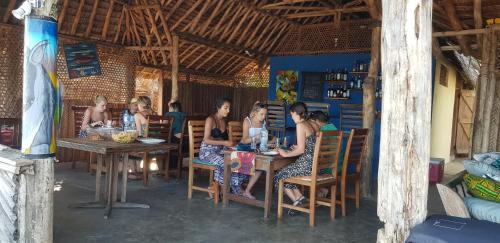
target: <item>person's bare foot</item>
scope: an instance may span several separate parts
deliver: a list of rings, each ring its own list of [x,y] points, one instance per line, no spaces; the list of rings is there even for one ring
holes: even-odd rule
[[[249,192],[245,191],[242,193],[242,197],[243,196],[247,198],[255,200],[255,197]]]
[[[328,196],[329,190],[326,188],[320,188],[320,190],[318,192],[318,197],[322,198],[326,198]]]

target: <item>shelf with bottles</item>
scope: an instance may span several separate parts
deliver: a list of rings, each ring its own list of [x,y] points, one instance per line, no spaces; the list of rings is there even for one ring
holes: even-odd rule
[[[339,98],[326,98],[324,99],[331,100],[348,100],[351,98],[345,98],[341,97]]]
[[[347,83],[345,82],[341,84],[331,84],[327,89],[327,99],[349,99],[350,97],[350,91],[347,87]]]
[[[331,69],[327,69],[324,78],[325,82],[345,82],[348,80],[349,74],[348,69],[346,68],[342,69],[335,69],[337,70]]]
[[[358,60],[354,62],[351,69],[351,74],[367,74],[369,69],[369,60]]]

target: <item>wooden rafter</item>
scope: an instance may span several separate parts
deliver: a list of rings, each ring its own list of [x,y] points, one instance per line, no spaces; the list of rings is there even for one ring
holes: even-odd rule
[[[185,67],[190,68],[194,65],[202,58],[210,51],[212,50],[208,48],[207,48],[192,61],[190,61],[192,62]]]
[[[185,19],[200,5],[203,1],[196,1],[187,12],[172,25],[171,30],[172,31],[174,31],[182,22]]]
[[[258,14],[254,14],[252,18],[246,26],[246,27],[238,39],[236,43],[238,45],[240,45],[245,38],[245,35],[246,37],[248,31],[252,28],[253,24],[255,21],[260,15]]]
[[[267,55],[255,49],[251,48],[246,48],[236,45],[224,43],[217,41],[204,38],[200,36],[195,35],[183,32],[175,32],[181,40],[197,44],[206,46],[220,51],[226,53],[233,55],[243,57],[241,58],[254,59],[239,53],[240,52],[245,50],[256,55],[265,56]]]
[[[368,11],[368,7],[362,7],[342,8],[331,9],[316,11],[289,14],[285,16],[290,19],[299,18],[305,18],[322,16],[335,15],[333,14],[345,13],[366,12]]]
[[[115,36],[113,40],[113,43],[115,43],[117,42],[122,29],[123,21],[126,9],[126,6],[124,6],[121,13],[118,21],[117,30],[115,34]],[[124,35],[125,37],[125,32]]]
[[[225,23],[226,19],[229,15],[231,12],[233,8],[236,4],[234,3],[230,3],[228,7],[225,9],[224,13],[214,28],[212,28],[212,31],[210,35],[210,38],[215,38],[215,36],[217,36],[219,30],[223,28],[221,28],[222,23]]]
[[[76,14],[74,18],[70,32],[71,35],[75,35],[77,30],[78,24],[80,20],[82,12],[85,2],[85,0],[80,0],[79,6],[78,6]]]
[[[483,27],[482,14],[482,7],[481,0],[475,0],[473,1],[474,11],[474,24],[476,29],[482,28]],[[476,36],[478,45],[481,45],[482,41],[482,36],[480,35],[478,35]]]
[[[151,9],[147,9],[143,11],[145,11],[151,25],[151,30],[154,34],[157,39],[157,45],[159,46],[163,46],[162,38],[157,28],[156,21],[155,21],[151,12]],[[161,53],[163,59],[163,63],[166,65],[168,62],[168,55],[163,51],[159,52]],[[157,10],[159,7],[158,5]]]
[[[213,51],[211,55],[199,64],[195,69],[195,70],[199,70],[202,67],[209,61],[213,59],[219,52],[217,51]]]
[[[234,27],[232,26],[234,22],[237,18],[241,17],[244,18],[239,14],[245,14],[245,10],[247,13],[251,12],[251,11],[241,6],[239,6],[236,11],[233,15],[229,22],[227,23],[223,31],[222,30],[222,34],[220,34],[218,39],[219,41],[223,41],[223,39],[227,37],[227,36],[231,30],[234,30]]]
[[[94,20],[96,13],[99,2],[100,1],[94,1],[91,14],[89,18],[89,22],[87,26],[86,32],[85,33],[85,37],[87,37],[89,36],[93,26]]]
[[[221,65],[219,67],[215,72],[215,73],[219,73],[219,71],[220,71],[224,68],[231,62],[233,61],[233,59],[237,58],[236,56],[232,56],[229,58]]]
[[[183,57],[180,61],[180,63],[183,63],[197,51],[203,46],[196,46],[193,50]]]
[[[189,23],[191,24],[186,25],[184,29],[183,27],[183,31],[185,31],[189,29],[190,33],[191,31],[192,33],[197,26],[200,20],[203,15],[208,9],[211,5],[212,4],[212,0],[205,0],[205,3],[202,8],[198,13],[194,19]]]
[[[214,10],[212,12],[209,17],[204,23],[199,31],[199,34],[203,35],[206,31],[213,19],[218,13],[219,15],[219,11],[222,6],[224,2],[225,1],[218,1],[218,3]]]
[[[10,0],[8,4],[2,20],[3,23],[7,23],[7,22],[9,19],[11,15],[11,12],[14,8],[17,1],[15,0]]]
[[[58,17],[58,30],[60,31],[64,22],[64,21],[66,14],[68,6],[69,0],[64,0],[63,5],[63,6],[60,13]]]
[[[240,4],[252,10],[256,13],[260,13],[269,17],[273,19],[274,20],[281,22],[285,22],[291,25],[296,25],[298,24],[294,22],[282,17],[269,13],[267,11],[259,9],[258,7],[243,0],[230,0],[233,1],[237,2]]]
[[[101,39],[106,39],[107,34],[109,27],[111,17],[113,12],[113,8],[115,1],[116,0],[110,0],[109,7],[106,15],[104,24],[101,37],[103,38]]]
[[[125,49],[137,51],[169,51],[171,48],[168,46],[126,46]]]
[[[216,67],[225,57],[226,59],[227,54],[226,53],[222,53],[224,54],[220,56],[222,57],[220,57],[214,62],[213,63],[211,66],[206,69],[206,71],[208,71],[212,70],[212,68]]]
[[[314,0],[284,0],[286,1],[282,1],[275,3],[267,4],[260,7],[260,9],[272,9],[276,7],[281,7],[286,5],[298,3],[311,2],[317,2]]]
[[[443,3],[445,7],[444,7],[446,11],[451,25],[453,29],[453,30],[458,31],[463,30],[461,22],[458,17],[456,13],[455,5],[454,0],[444,0]],[[467,38],[462,36],[457,36],[457,41],[461,48],[464,55],[469,56],[471,55],[471,51],[468,42]]]

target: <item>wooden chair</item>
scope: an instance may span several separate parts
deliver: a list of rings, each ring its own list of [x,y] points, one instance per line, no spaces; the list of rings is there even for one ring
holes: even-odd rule
[[[21,137],[22,139],[21,133],[22,135],[21,127],[22,119],[18,118],[0,118],[0,128],[1,132],[0,137],[0,144],[6,145],[16,149],[20,149],[21,145]]]
[[[240,141],[241,141],[243,134],[242,127],[242,123],[238,121],[230,121],[228,124],[228,132],[229,137],[232,141],[236,143]]]
[[[314,150],[313,164],[312,169],[311,176],[294,177],[285,179],[279,181],[278,204],[278,219],[281,219],[283,214],[283,208],[288,208],[307,213],[309,213],[309,225],[314,226],[315,209],[316,205],[326,206],[330,207],[330,217],[335,219],[336,199],[336,193],[338,181],[337,170],[339,156],[341,149],[342,135],[342,131],[322,131],[317,138]],[[309,207],[305,208],[283,203],[284,185],[286,183],[290,183],[308,187],[310,188],[309,193]],[[329,200],[320,200],[316,198],[316,189],[319,187],[324,187],[329,185],[331,192]],[[318,175],[319,171],[330,168],[331,168],[332,172],[331,174],[324,174]]]
[[[325,114],[329,114],[330,112],[329,113],[330,104],[326,103],[310,102],[305,102],[305,103],[307,107],[308,112],[319,111],[317,110],[324,112]]]
[[[355,200],[356,208],[359,209],[360,203],[361,180],[362,162],[364,159],[364,153],[366,149],[366,142],[369,131],[369,129],[352,129],[350,133],[345,152],[344,157],[342,168],[341,182],[340,185],[341,189],[340,202],[342,210],[342,215],[345,216],[346,214],[346,208],[345,203],[347,199]],[[346,195],[346,188],[348,183],[354,183],[355,189],[353,194]],[[348,174],[348,168],[352,163],[355,167],[355,171]]]
[[[181,133],[182,135],[180,139],[179,140],[178,148],[175,150],[174,150],[177,154],[177,163],[176,180],[179,182],[182,176],[182,171],[183,167],[182,167],[184,155],[186,154],[184,150],[185,136],[184,137],[185,129],[187,124],[187,120],[185,118],[181,126]],[[168,179],[169,174],[166,178],[168,181]]]
[[[201,145],[204,136],[205,120],[200,120],[196,121],[192,120],[188,122],[189,144],[189,167],[188,190],[188,199],[191,199],[193,190],[204,191],[214,195],[214,203],[217,205],[219,201],[219,187],[218,183],[214,179],[214,174],[215,166],[199,159],[197,156],[199,153]],[[194,169],[200,169],[209,170],[210,175],[209,178],[209,187],[205,188],[196,186],[193,185],[194,175]]]
[[[341,104],[340,107],[340,130],[344,131],[348,131],[352,129],[361,128],[363,127],[363,109],[361,104]]]
[[[266,103],[268,110],[266,125],[267,130],[274,136],[277,137],[284,137],[286,134],[286,115],[285,106],[283,102],[279,101],[267,101]]]
[[[149,115],[147,118],[147,126],[145,130],[145,137],[162,139],[166,140],[167,144],[171,142],[172,129],[172,125],[174,121],[174,116],[169,116]],[[143,179],[144,185],[147,185],[148,183],[149,166],[151,161],[148,157],[152,157],[156,158],[157,162],[161,159],[163,165],[164,171],[164,177],[168,182],[169,169],[170,151],[156,151],[149,153],[143,161]]]
[[[79,135],[81,127],[83,120],[83,118],[85,111],[88,107],[89,106],[73,106],[71,107],[73,114],[73,119],[74,129],[73,131],[74,137],[79,137]],[[72,150],[71,158],[72,162],[72,168],[73,170],[76,166],[76,155],[77,151],[76,150]],[[90,172],[92,160],[91,152],[89,158],[89,163],[86,168],[88,172]]]

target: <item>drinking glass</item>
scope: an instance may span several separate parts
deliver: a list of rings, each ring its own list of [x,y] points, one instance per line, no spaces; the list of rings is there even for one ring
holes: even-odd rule
[[[251,149],[254,150],[256,149],[256,137],[252,137],[251,140]]]

